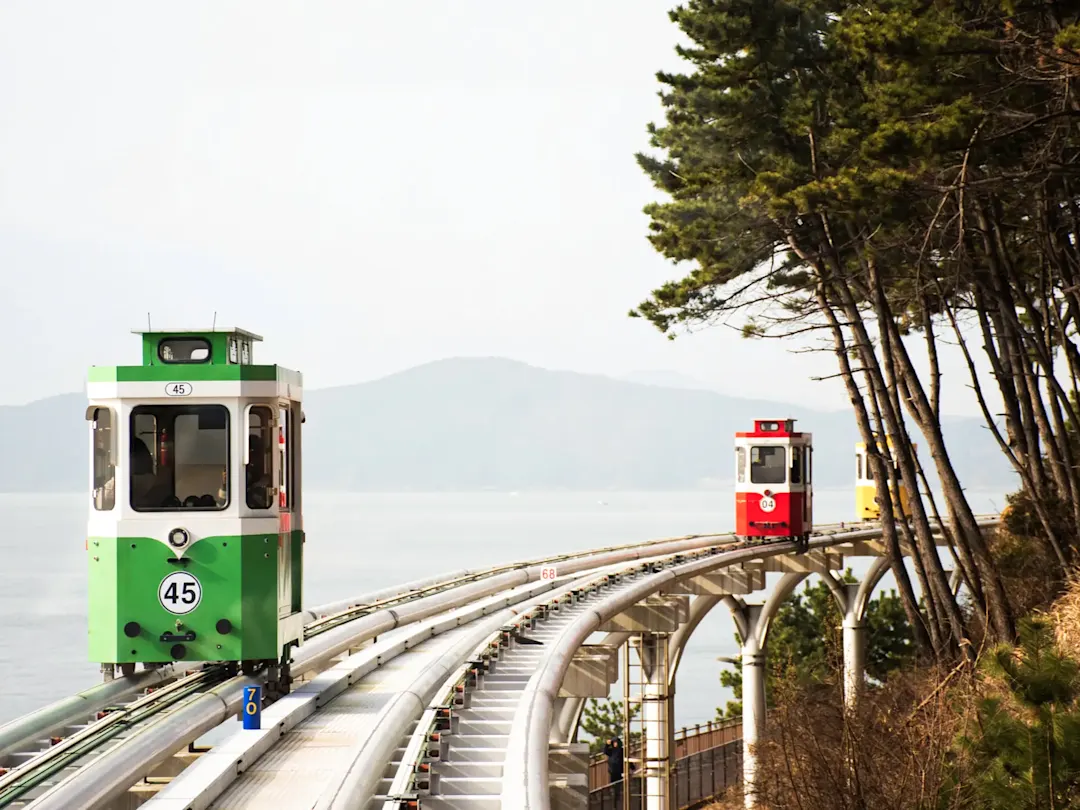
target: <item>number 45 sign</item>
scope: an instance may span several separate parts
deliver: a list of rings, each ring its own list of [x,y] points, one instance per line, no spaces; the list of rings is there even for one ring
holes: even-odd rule
[[[540,577],[541,581],[554,581],[557,577],[556,567],[552,566],[547,567],[542,567]]]
[[[186,572],[174,572],[165,577],[160,584],[158,595],[160,604],[168,611],[176,615],[185,615],[195,609],[201,601],[202,591],[201,584],[197,578]]]

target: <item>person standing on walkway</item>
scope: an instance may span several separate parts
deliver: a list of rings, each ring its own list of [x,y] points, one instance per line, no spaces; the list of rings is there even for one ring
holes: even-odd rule
[[[615,737],[608,740],[604,748],[604,754],[606,755],[610,782],[615,783],[621,781],[623,777],[624,762],[623,751],[619,738]]]

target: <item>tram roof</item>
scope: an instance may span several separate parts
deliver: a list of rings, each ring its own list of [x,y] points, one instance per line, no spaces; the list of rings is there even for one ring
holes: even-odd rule
[[[187,327],[178,329],[155,327],[144,329],[132,329],[130,333],[142,335],[186,335],[227,334],[233,334],[248,338],[254,341],[264,341],[262,336],[241,328],[224,326],[200,329]]]

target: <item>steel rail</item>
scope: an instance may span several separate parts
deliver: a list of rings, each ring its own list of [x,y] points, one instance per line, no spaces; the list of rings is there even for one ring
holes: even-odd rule
[[[173,712],[99,757],[90,768],[82,768],[28,806],[35,810],[63,810],[70,807],[91,808],[99,806],[120,795],[158,764],[225,720],[240,707],[242,686],[264,682],[265,675],[259,674],[230,679],[209,693],[217,699],[198,699],[179,711]],[[389,631],[532,581],[540,581],[544,565],[535,565],[458,586],[448,591],[414,599],[397,608],[385,608],[331,629],[297,650],[291,669],[296,677],[326,667],[337,656]],[[616,563],[701,548],[716,534],[690,538],[635,545],[622,551],[579,555],[562,566],[562,574],[567,575]]]
[[[99,684],[0,725],[0,761],[35,739],[51,737],[54,732],[76,724],[123,698],[148,687],[169,682],[188,672],[192,664],[185,662],[146,669]],[[380,608],[418,599],[466,583],[504,572],[534,565],[557,563],[566,559],[631,548],[648,546],[657,542],[652,540],[542,558],[481,569],[459,569],[308,608],[302,610],[308,625],[329,620],[336,613],[338,617],[337,626],[348,620],[347,614],[360,617]],[[704,537],[713,535],[687,535],[686,537]]]
[[[395,602],[404,603],[498,574],[538,565],[544,565],[609,553],[654,546],[659,543],[712,538],[734,538],[733,532],[712,534],[694,534],[663,540],[650,540],[552,556],[482,569],[462,569],[419,579],[411,582],[304,609],[303,614],[310,620],[309,624],[330,622],[323,632],[379,609],[389,607]],[[168,664],[149,670],[144,670],[97,685],[0,726],[0,759],[36,738],[49,737],[56,731],[76,724],[119,699],[149,686],[174,680],[184,671],[181,664]],[[821,531],[844,524],[822,524]]]
[[[311,620],[305,627],[305,634],[312,627],[311,639],[378,610],[410,602],[505,572],[635,548],[642,548],[668,541],[646,541],[541,558],[483,569],[460,569],[305,609],[302,613]],[[0,726],[0,761],[34,740],[51,737],[54,732],[77,724],[121,699],[148,687],[169,682],[183,675],[191,663],[166,665],[136,672],[90,688]],[[705,537],[725,537],[730,535],[688,535],[677,540]],[[335,655],[342,651],[337,645]]]
[[[103,805],[114,799],[146,775],[147,768],[163,760],[213,728],[237,714],[242,703],[242,687],[263,683],[257,676],[241,676],[231,679],[193,698],[157,722],[151,724],[100,757],[94,764],[106,772],[107,776],[99,777],[97,767],[82,768],[29,804],[28,808],[53,808],[64,810],[77,807],[83,810]],[[74,789],[83,797],[74,801],[69,798]],[[127,755],[118,757],[112,756],[118,752]],[[185,741],[177,744],[177,738]]]
[[[185,674],[180,665],[168,664],[161,667],[141,671],[93,686],[75,695],[67,697],[0,726],[0,761],[36,739],[51,736],[54,732],[69,726],[142,689],[170,681]]]
[[[345,690],[360,683],[363,678],[398,656],[437,636],[475,622],[481,622],[485,637],[493,614],[501,625],[521,611],[517,606],[567,584],[559,581],[544,581],[527,585],[455,609],[418,625],[408,634],[391,636],[353,655],[300,687],[263,712],[263,728],[258,732],[247,731],[235,734],[189,768],[147,803],[147,807],[172,806],[177,802],[192,810],[208,807],[234,781],[277,743],[284,734],[327,705]],[[433,670],[429,670],[389,703],[366,746],[379,745],[379,735],[398,722],[408,722],[401,710],[425,688],[420,684]],[[387,761],[371,765],[372,754],[367,755],[365,767],[386,767],[394,749],[385,752],[380,747],[374,757],[386,753]],[[462,641],[443,656],[459,656]],[[367,751],[365,747],[356,757],[364,758]],[[343,781],[347,775],[347,770],[340,775]]]
[[[554,604],[591,589],[600,581],[608,581],[615,572],[610,571],[599,578],[594,571],[570,581],[556,582],[543,590],[560,592],[555,596],[550,596],[522,613],[511,607],[499,615],[501,622],[486,621],[466,638],[458,642],[396,698],[370,736],[355,752],[343,776],[334,777],[334,786],[323,794],[313,810],[351,810],[358,807],[367,807],[374,798],[395,751],[402,746],[402,729],[422,715],[430,702],[448,682],[456,684],[478,665],[470,656],[470,652],[488,651],[506,631],[506,621],[517,615],[519,620],[510,626],[516,630],[539,612]],[[531,589],[528,596],[519,600],[518,604],[536,596],[538,592]]]
[[[674,581],[743,562],[795,552],[797,547],[792,542],[777,542],[721,552],[708,558],[691,561],[649,575],[643,581],[604,599],[567,627],[554,643],[545,647],[546,656],[524,689],[512,722],[502,777],[501,806],[530,810],[551,810],[548,778],[549,737],[555,700],[575,652],[605,622]],[[810,549],[820,549],[855,541],[875,538],[881,534],[881,528],[855,530],[811,538]],[[989,528],[1000,521],[996,518],[978,521],[981,528]],[[934,529],[938,533],[942,528],[935,524]]]
[[[559,574],[571,574],[629,560],[703,549],[724,538],[734,538],[733,534],[709,534],[632,544],[544,558],[537,564],[519,563],[487,569],[482,577],[471,575],[443,580],[397,597],[403,604],[397,607],[374,607],[378,602],[362,606],[361,611],[370,611],[341,625],[327,628],[313,641],[300,647],[292,666],[293,673],[298,676],[325,666],[335,657],[386,632],[467,603],[539,578],[544,567],[553,562],[564,563]],[[213,700],[195,700],[180,713],[173,713],[153,724],[139,739],[144,742],[153,740],[154,746],[133,745],[127,740],[95,761],[92,775],[81,770],[34,803],[32,808],[61,807],[72,805],[41,803],[50,795],[69,783],[73,791],[85,782],[111,786],[107,789],[117,795],[146,774],[149,769],[224,720],[239,707],[242,685],[260,683],[266,678],[261,674],[230,679],[212,691]],[[880,534],[880,524],[874,523],[859,531],[862,535],[872,537]],[[828,531],[832,524],[820,527],[818,546],[837,533]],[[769,545],[759,544],[749,550],[763,550]],[[92,806],[77,800],[75,806]],[[89,796],[102,792],[91,790]],[[231,697],[223,697],[232,689]]]
[[[305,627],[305,639],[314,637],[334,627],[377,610],[412,601],[506,573],[542,566],[591,558],[633,549],[650,548],[666,543],[731,538],[733,543],[736,536],[732,533],[717,534],[695,534],[666,539],[639,542],[527,560],[484,569],[468,570],[434,578],[433,582],[402,593],[384,596],[374,601],[361,603],[351,600],[344,600],[351,603],[332,614],[316,619]]]
[[[0,777],[0,807],[4,807],[39,785],[74,760],[91,751],[106,741],[192,694],[203,690],[209,685],[221,680],[224,674],[224,667],[216,667],[193,673],[136,700],[132,703],[109,714],[77,733],[46,749],[36,757]]]
[[[583,577],[558,595],[522,614],[517,622],[493,634],[476,647],[468,662],[451,675],[436,693],[437,699],[430,704],[407,742],[403,756],[381,805],[382,810],[394,810],[414,806],[421,791],[427,790],[429,784],[422,781],[431,774],[425,767],[428,740],[438,742],[440,733],[448,728],[453,705],[465,702],[465,694],[472,680],[477,678],[497,660],[501,649],[509,646],[512,634],[529,629],[537,618],[542,618],[566,600],[575,600],[619,582],[621,577],[630,577],[659,565],[667,565],[676,559],[715,555],[724,551],[714,548],[685,555],[679,554],[648,559],[630,568],[605,571],[602,575]],[[366,806],[366,802],[378,796],[353,796],[356,806]]]

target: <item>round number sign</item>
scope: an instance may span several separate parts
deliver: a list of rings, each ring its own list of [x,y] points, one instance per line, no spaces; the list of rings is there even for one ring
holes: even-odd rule
[[[776,500],[770,496],[762,496],[759,502],[759,507],[762,511],[767,513],[771,512],[776,508]]]
[[[197,578],[186,572],[174,572],[163,579],[159,587],[159,601],[166,610],[177,615],[183,615],[193,611],[201,601],[202,593],[201,585]]]
[[[192,386],[188,383],[180,382],[166,384],[165,389],[166,394],[171,397],[180,397],[189,396],[192,392]]]

